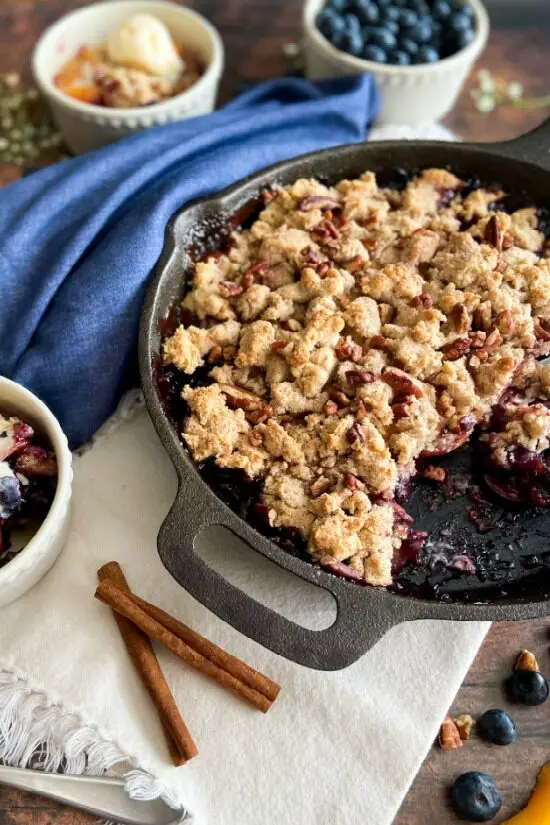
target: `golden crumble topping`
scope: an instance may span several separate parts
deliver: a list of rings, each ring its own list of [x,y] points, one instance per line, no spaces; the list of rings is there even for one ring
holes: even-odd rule
[[[394,501],[398,483],[415,475],[418,458],[440,455],[465,443],[476,424],[487,424],[494,406],[518,379],[546,389],[549,374],[535,365],[532,356],[550,352],[550,269],[535,209],[521,209],[509,215],[497,209],[505,193],[478,189],[462,197],[463,182],[444,169],[426,169],[401,191],[380,188],[372,172],[330,187],[305,178],[266,194],[266,206],[249,229],[234,232],[229,250],[196,264],[192,285],[182,304],[195,322],[178,328],[164,343],[163,359],[188,375],[210,363],[210,386],[183,389],[190,411],[182,436],[197,462],[212,457],[220,467],[240,469],[263,482],[261,498],[271,526],[297,528],[307,540],[311,558],[332,569],[343,562],[361,579],[373,585],[390,585],[393,553],[407,537],[407,515]],[[539,451],[550,445],[550,413],[533,390],[490,446],[498,460],[512,443]]]

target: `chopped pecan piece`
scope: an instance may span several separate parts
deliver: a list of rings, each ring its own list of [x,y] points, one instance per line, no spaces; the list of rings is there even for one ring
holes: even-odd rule
[[[545,342],[550,341],[550,333],[544,328],[542,320],[538,315],[533,319],[534,327],[534,332],[537,339]]]
[[[495,321],[499,331],[502,335],[509,336],[515,332],[516,325],[511,312],[507,309],[498,314]]]
[[[456,304],[451,312],[451,316],[455,329],[460,334],[465,333],[468,331],[470,323],[470,317],[467,308],[462,304]]]
[[[406,397],[413,396],[420,399],[425,393],[419,383],[404,371],[394,367],[384,367],[381,374],[382,379],[391,386],[398,395]]]
[[[463,741],[469,740],[471,733],[472,729],[475,724],[474,720],[471,715],[467,714],[463,714],[453,719],[453,720],[458,730],[460,737]]]
[[[322,241],[320,242],[326,242],[332,240],[338,240],[340,237],[340,231],[335,225],[331,219],[323,218],[315,228],[312,233]]]
[[[442,483],[446,482],[448,475],[448,471],[441,467],[437,467],[433,465],[428,465],[422,469],[419,474],[421,478],[428,480],[434,481],[438,483]]]
[[[326,416],[332,416],[338,412],[338,406],[333,400],[329,400],[324,403],[323,411]]]
[[[329,398],[339,406],[337,407],[346,407],[350,404],[350,399],[341,391],[335,390],[337,391],[329,391]]]
[[[371,349],[383,349],[389,344],[389,339],[381,335],[376,335],[371,337],[369,341],[369,345]]]
[[[241,285],[231,281],[222,281],[219,285],[219,291],[222,296],[227,298],[236,296],[240,295],[244,291]]]
[[[350,335],[345,337],[346,338],[341,337],[338,342],[335,348],[335,353],[339,360],[350,360],[355,362],[359,361],[363,354],[362,346],[354,342]]]
[[[320,251],[314,247],[309,246],[302,249],[301,254],[305,257],[305,262],[310,264],[317,265],[325,262],[325,259]]]
[[[489,219],[485,227],[484,238],[486,242],[494,247],[499,251],[501,251],[503,246],[503,238],[499,222],[497,216],[493,214]]]
[[[413,308],[421,308],[428,309],[433,306],[433,300],[428,293],[421,293],[421,294],[412,298],[409,305]]]
[[[492,313],[492,307],[490,301],[484,301],[474,310],[474,327],[478,330],[483,331],[487,331],[491,325]]]
[[[357,400],[353,402],[352,408],[355,413],[356,419],[358,422],[362,422],[367,417],[367,411],[365,406],[362,400]]]
[[[392,405],[392,410],[394,418],[396,421],[406,417],[410,415],[410,404],[406,402],[397,402]]]
[[[264,404],[260,409],[247,411],[245,412],[245,416],[248,422],[254,425],[261,423],[263,423],[273,416],[273,409],[270,405]]]
[[[345,486],[352,491],[361,491],[365,489],[365,485],[357,476],[348,473],[344,475],[343,481]]]
[[[327,273],[329,272],[330,266],[328,262],[323,262],[325,263],[322,263],[318,266],[316,271],[320,278],[322,278],[326,277]]]
[[[354,273],[364,268],[365,262],[361,256],[357,255],[351,260],[346,262],[344,265],[350,273]]]
[[[249,289],[255,281],[255,275],[249,272],[243,276],[241,280],[241,284],[244,290]]]
[[[327,492],[331,489],[332,485],[331,481],[327,477],[321,476],[312,483],[310,487],[310,491],[313,497],[317,497]]]
[[[502,247],[503,249],[507,249],[511,248],[514,244],[514,240],[513,238],[509,233],[505,233],[504,238],[503,236]]]
[[[450,717],[446,717],[441,725],[438,739],[441,749],[446,750],[452,750],[462,747],[463,742],[456,724]]]
[[[267,189],[262,191],[261,195],[263,203],[267,206],[270,203],[278,196],[278,192],[273,190]]]
[[[215,363],[222,360],[223,354],[221,346],[216,346],[212,348],[208,354],[208,363]]]
[[[446,344],[440,349],[446,360],[453,361],[457,360],[464,356],[471,349],[472,343],[469,338],[459,338]]]
[[[353,446],[359,444],[365,444],[365,436],[362,427],[358,423],[354,423],[347,431],[346,436],[348,443]]]
[[[227,404],[231,407],[236,409],[240,408],[246,411],[260,410],[265,405],[260,397],[249,391],[231,384],[219,383],[218,385],[226,400]]]
[[[395,315],[396,311],[394,307],[389,304],[384,303],[380,303],[378,306],[379,313],[381,324],[384,325],[390,323],[393,319]]]
[[[258,447],[263,445],[264,440],[262,434],[254,430],[249,433],[249,439],[252,445]]]
[[[233,345],[228,345],[222,348],[222,354],[225,361],[230,361],[234,360],[237,354],[237,348]]]
[[[358,386],[366,384],[371,383],[375,380],[375,376],[372,372],[364,370],[349,370],[345,373],[348,383],[354,386]]]
[[[262,259],[255,264],[251,266],[246,270],[245,275],[259,275],[263,274],[268,270],[269,264],[266,259]]]
[[[487,351],[491,351],[498,348],[502,343],[503,340],[500,332],[498,329],[494,329],[487,335],[483,349]]]
[[[471,349],[481,349],[485,344],[487,336],[486,332],[480,331],[478,331],[470,334]]]
[[[303,198],[299,201],[298,206],[299,211],[304,212],[308,212],[318,208],[322,210],[338,210],[341,206],[340,202],[334,198],[326,195],[311,195]]]
[[[526,670],[535,672],[539,672],[539,666],[536,658],[534,654],[527,650],[523,650],[519,656],[517,662],[515,666],[515,670]]]
[[[288,344],[288,342],[280,340],[277,340],[271,344],[271,351],[277,353],[275,352],[280,352],[286,348]]]

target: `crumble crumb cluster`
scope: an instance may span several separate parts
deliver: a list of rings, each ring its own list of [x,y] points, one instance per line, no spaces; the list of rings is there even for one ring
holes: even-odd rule
[[[196,462],[212,457],[221,468],[235,468],[264,481],[261,499],[272,527],[296,527],[307,539],[311,558],[330,568],[377,586],[392,583],[392,556],[407,537],[411,520],[395,500],[397,487],[416,473],[417,460],[445,454],[463,444],[512,384],[528,355],[550,352],[550,264],[534,207],[508,213],[497,210],[505,192],[477,189],[466,194],[463,181],[445,169],[425,169],[401,191],[379,187],[373,172],[329,187],[309,179],[264,194],[265,207],[251,228],[233,233],[231,247],[196,264],[192,284],[182,306],[193,322],[179,327],[164,343],[164,360],[188,375],[210,362],[210,385],[182,390],[191,413],[182,435]],[[536,403],[518,424],[527,443],[547,436],[549,411]],[[538,382],[548,382],[547,374],[532,366]]]

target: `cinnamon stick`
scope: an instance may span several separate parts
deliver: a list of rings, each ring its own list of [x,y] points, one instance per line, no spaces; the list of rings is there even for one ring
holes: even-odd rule
[[[156,708],[164,731],[173,765],[180,766],[198,754],[198,750],[182,718],[163,673],[148,636],[126,618],[114,611],[115,619],[128,652],[136,669]],[[100,583],[110,582],[122,592],[130,592],[128,584],[120,567],[116,562],[110,562],[102,567],[98,572]]]
[[[260,692],[273,703],[280,692],[280,686],[268,677],[254,669],[241,660],[227,652],[160,608],[142,599],[132,592],[128,593],[133,602],[180,639],[199,653],[249,687]]]
[[[189,664],[204,674],[212,678],[223,687],[232,691],[255,706],[264,713],[268,711],[272,704],[271,700],[259,690],[251,687],[219,665],[207,658],[184,641],[147,612],[136,602],[132,594],[126,593],[109,580],[106,579],[100,582],[95,595],[98,599],[108,605],[119,614],[134,624],[149,637],[158,641]]]

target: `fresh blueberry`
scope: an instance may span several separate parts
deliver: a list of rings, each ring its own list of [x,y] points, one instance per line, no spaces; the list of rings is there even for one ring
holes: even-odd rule
[[[414,10],[405,8],[400,10],[399,11],[399,21],[400,25],[404,28],[410,28],[415,26],[418,22],[418,15]]]
[[[443,21],[447,21],[451,17],[453,10],[451,3],[446,0],[436,0],[433,5],[432,10],[432,15],[435,20]]]
[[[22,503],[21,489],[19,481],[12,472],[7,462],[0,462],[0,521],[7,519],[17,511]],[[6,475],[1,475],[2,471]]]
[[[378,23],[380,18],[380,13],[376,5],[368,0],[356,0],[356,3],[354,7],[354,12],[363,25],[374,25]]]
[[[400,9],[394,6],[389,7],[384,9],[381,16],[381,24],[384,25],[389,21],[398,21],[400,17],[401,11]]]
[[[403,36],[408,39],[414,40],[417,44],[424,44],[430,41],[432,34],[432,27],[429,19],[425,18],[419,21],[418,23],[413,26],[403,30]]]
[[[472,20],[474,19],[474,11],[472,6],[469,3],[463,4],[460,2],[455,2],[455,9],[459,11],[468,17]]]
[[[361,29],[359,32],[355,31],[346,30],[339,41],[339,45],[338,48],[353,56],[360,56],[364,47],[364,39]]]
[[[417,42],[407,37],[405,37],[400,39],[399,45],[399,49],[405,52],[412,58],[414,58],[418,52],[419,48]]]
[[[407,6],[411,9],[416,12],[419,17],[425,17],[430,16],[431,13],[429,7],[425,1],[426,0],[409,0]]]
[[[455,33],[453,40],[454,47],[453,52],[459,51],[464,48],[470,43],[471,43],[475,36],[475,32],[471,29],[468,29],[463,31]]]
[[[547,700],[549,693],[549,686],[547,680],[539,672],[523,670],[516,670],[507,680],[505,686],[508,697],[513,701],[522,704],[532,706],[540,705]]]
[[[347,11],[348,5],[348,0],[329,0],[327,7],[332,9],[338,13],[342,13]]]
[[[349,13],[344,15],[343,19],[345,24],[346,32],[353,33],[362,34],[362,27],[358,17],[354,14]]]
[[[390,54],[388,58],[388,62],[392,64],[399,65],[409,65],[411,62],[411,57],[407,52],[400,49],[397,49]]]
[[[400,27],[398,21],[386,21],[383,27],[390,31],[396,38],[400,31]]]
[[[450,26],[451,30],[457,32],[469,30],[472,28],[472,20],[466,15],[462,11],[454,13],[450,21]]]
[[[366,60],[378,63],[388,63],[388,58],[387,54],[385,50],[379,46],[370,44],[365,46],[362,53],[362,57]]]
[[[346,28],[344,18],[330,8],[326,8],[318,15],[316,23],[319,29],[331,42],[335,36],[344,32]]]
[[[364,30],[366,35],[368,44],[380,47],[386,50],[391,50],[395,48],[397,44],[395,34],[385,27],[373,27]]]
[[[508,745],[515,741],[516,737],[516,726],[512,718],[505,711],[498,709],[490,709],[482,715],[477,724],[477,731],[482,738],[492,743],[503,746]]]
[[[428,45],[424,45],[419,48],[417,53],[414,59],[414,63],[417,64],[434,63],[440,61],[440,55],[437,49]]]
[[[393,0],[376,0],[377,5],[380,10],[385,9],[389,7],[394,5],[394,4]]]
[[[465,819],[476,822],[484,822],[493,818],[498,812],[502,805],[502,796],[493,779],[487,774],[475,771],[461,774],[455,781],[451,791],[452,803],[457,813]]]

